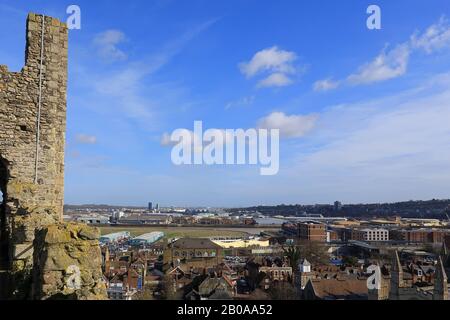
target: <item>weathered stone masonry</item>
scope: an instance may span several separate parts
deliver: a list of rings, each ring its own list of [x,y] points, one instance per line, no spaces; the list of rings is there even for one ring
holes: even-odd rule
[[[68,44],[68,27],[56,19],[34,14],[29,14],[27,21],[25,61],[25,65],[20,72],[9,72],[6,66],[0,65],[0,189],[3,195],[3,202],[0,207],[0,295],[17,298],[47,298],[58,293],[66,295],[77,290],[68,288],[64,280],[67,276],[66,263],[70,263],[83,272],[84,282],[79,289],[87,290],[91,288],[91,294],[100,292],[100,298],[104,294],[99,283],[100,263],[96,264],[100,251],[97,240],[91,235],[98,233],[85,226],[62,225],[64,186],[64,157],[66,118],[66,103]],[[93,262],[86,266],[82,264],[89,260]],[[76,294],[74,298],[80,298],[80,294]],[[33,264],[38,265],[33,271]],[[8,276],[4,277],[7,269]]]
[[[101,252],[98,239],[100,235],[99,229],[74,223],[52,225],[36,232],[34,252],[32,299],[64,299],[87,300],[102,300],[107,298],[106,288],[102,279],[101,260]]]
[[[6,66],[0,66],[0,154],[3,170],[1,179],[4,202],[2,213],[2,231],[3,249],[8,255],[7,261],[14,276],[13,282],[26,285],[32,263],[32,246],[35,230],[61,220],[63,207],[64,171],[64,145],[65,141],[68,31],[66,25],[50,17],[45,18],[42,67],[42,100],[40,116],[40,142],[38,147],[39,159],[37,170],[37,183],[35,183],[35,164],[36,158],[37,128],[41,54],[42,16],[30,14],[27,20],[25,65],[21,72],[9,72]],[[24,291],[15,285],[18,291]]]

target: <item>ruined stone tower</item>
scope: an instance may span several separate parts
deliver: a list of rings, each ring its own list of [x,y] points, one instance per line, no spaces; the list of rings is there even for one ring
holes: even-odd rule
[[[66,118],[67,64],[68,54],[68,27],[56,19],[30,13],[27,20],[25,60],[25,65],[20,72],[9,72],[6,66],[0,65],[0,188],[3,199],[0,208],[0,298],[27,299],[104,299],[106,295],[101,272],[101,252],[98,244],[99,230],[78,224],[66,224],[62,223],[64,188],[64,157]]]
[[[68,33],[66,25],[53,18],[30,14],[27,19],[25,65],[20,72],[8,72],[7,66],[0,66],[0,185],[3,196],[1,211],[1,236],[3,265],[7,265],[12,273],[12,284],[20,292],[19,285],[27,285],[32,265],[33,250],[32,246],[36,229],[61,221],[63,210],[64,166],[64,147],[65,143]]]

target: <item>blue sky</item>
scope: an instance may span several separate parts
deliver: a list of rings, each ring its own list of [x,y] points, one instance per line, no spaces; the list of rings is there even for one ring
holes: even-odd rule
[[[336,200],[348,203],[396,201],[415,199],[449,198],[450,174],[450,20],[450,6],[447,0],[411,1],[260,1],[252,0],[194,1],[159,0],[149,1],[0,1],[0,35],[3,45],[0,51],[0,63],[18,72],[23,65],[25,18],[29,11],[55,16],[65,21],[67,5],[76,4],[81,8],[82,28],[69,33],[69,73],[66,163],[66,203],[101,203],[131,205],[144,205],[150,201],[163,205],[196,206],[238,206],[287,203],[330,203]],[[275,176],[260,176],[258,166],[173,166],[170,157],[171,149],[164,140],[164,135],[178,128],[192,129],[195,120],[202,120],[205,128],[252,128],[262,125],[281,129],[280,172]],[[368,30],[366,9],[372,3],[381,7],[382,30]]]

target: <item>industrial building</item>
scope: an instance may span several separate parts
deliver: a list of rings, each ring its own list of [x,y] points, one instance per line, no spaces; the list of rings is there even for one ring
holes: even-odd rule
[[[109,216],[96,214],[91,214],[87,215],[82,215],[73,217],[72,220],[83,223],[88,224],[102,225],[106,225],[110,223],[110,219]]]
[[[150,233],[144,234],[134,238],[130,240],[130,245],[136,246],[155,243],[164,237],[164,233],[162,232],[152,232]]]
[[[367,228],[363,229],[356,229],[352,230],[352,240],[363,241],[373,242],[384,241],[389,241],[389,230],[385,229],[377,228],[374,229]]]
[[[99,240],[101,243],[106,244],[118,242],[123,240],[128,239],[131,237],[130,232],[126,231],[122,231],[122,232],[113,233],[101,236]]]

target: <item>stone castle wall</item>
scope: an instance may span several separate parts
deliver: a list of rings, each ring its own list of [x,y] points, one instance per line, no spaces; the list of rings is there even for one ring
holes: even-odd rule
[[[25,60],[25,65],[20,72],[8,72],[7,66],[0,66],[0,188],[4,197],[0,213],[0,228],[1,256],[3,267],[7,266],[12,275],[12,286],[18,296],[28,292],[33,260],[33,243],[35,231],[52,224],[61,222],[63,210],[64,182],[64,158],[66,115],[67,64],[68,54],[68,30],[65,24],[51,17],[45,17],[43,42],[42,81],[40,87],[40,80],[42,21],[42,15],[30,14],[27,18]],[[42,91],[38,153],[36,151],[37,144],[39,93],[41,86]],[[35,164],[38,154],[37,176]]]
[[[53,225],[38,231],[35,238],[34,257],[32,298],[37,300],[58,299],[93,300],[100,300],[107,299],[106,287],[102,280],[101,262],[102,257],[98,239],[100,235],[99,229],[75,223]]]
[[[106,288],[102,278],[101,263],[101,253],[98,240],[99,230],[82,224],[62,223],[64,196],[64,150],[65,144],[68,32],[66,25],[53,18],[29,13],[27,24],[25,65],[21,72],[8,72],[7,66],[0,66],[0,189],[4,198],[0,207],[0,299],[107,299]]]

